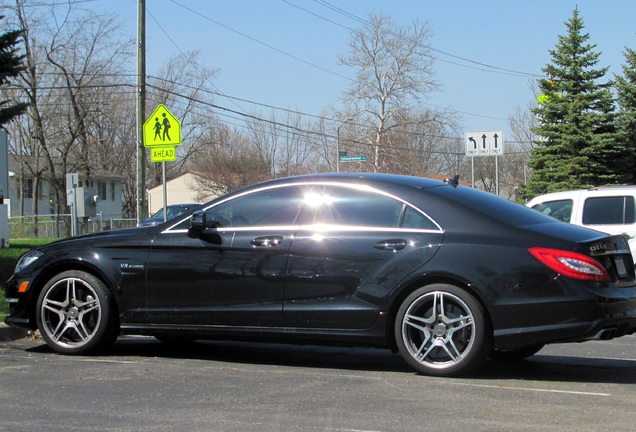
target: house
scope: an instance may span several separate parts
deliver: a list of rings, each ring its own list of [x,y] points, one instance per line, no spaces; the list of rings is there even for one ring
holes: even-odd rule
[[[218,195],[208,192],[202,191],[197,180],[198,174],[190,171],[173,178],[166,181],[166,205],[192,203],[204,203],[218,196]],[[164,206],[164,202],[163,195],[164,185],[161,184],[152,188],[147,191],[147,198],[149,214],[154,214]]]
[[[65,213],[66,197],[60,197],[62,202],[58,202],[54,187],[47,179],[48,173],[42,174],[38,183],[30,167],[35,166],[35,158],[28,156],[9,155],[9,199],[4,201],[9,205],[9,217],[28,216],[34,214],[34,200],[36,200],[35,212],[39,215],[52,215]],[[122,218],[122,185],[125,177],[103,170],[94,170],[91,174],[91,178],[88,182],[80,177],[78,186],[94,188],[100,199],[96,209],[97,213],[106,219],[117,218]],[[38,184],[37,192],[34,188]]]

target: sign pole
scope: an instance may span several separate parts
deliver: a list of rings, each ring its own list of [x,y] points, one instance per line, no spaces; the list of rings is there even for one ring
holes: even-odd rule
[[[498,155],[495,155],[496,169],[496,195],[499,196],[499,172],[498,159]]]
[[[166,166],[166,162],[164,161],[162,162],[163,176],[163,200],[164,218],[164,222],[168,221],[167,220],[167,181]]]
[[[145,119],[145,78],[146,72],[145,43],[145,32],[146,22],[145,18],[146,8],[146,0],[139,0],[138,5],[138,60],[137,93],[137,207],[137,223],[145,217],[146,197],[145,183],[146,177],[145,173],[146,167],[145,161],[146,157],[144,143],[144,132],[143,127]]]

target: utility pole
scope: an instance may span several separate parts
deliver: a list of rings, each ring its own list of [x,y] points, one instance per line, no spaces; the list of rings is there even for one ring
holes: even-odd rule
[[[145,31],[146,25],[145,21],[146,11],[146,0],[138,0],[138,65],[137,88],[137,220],[138,222],[145,217],[146,207],[145,183],[146,165],[145,148],[143,144],[143,127],[145,120],[146,62],[145,47],[146,43],[145,38]]]

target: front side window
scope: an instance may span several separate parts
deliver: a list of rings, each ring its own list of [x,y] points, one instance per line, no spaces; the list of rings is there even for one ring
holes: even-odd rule
[[[532,208],[546,215],[551,216],[564,222],[568,222],[569,223],[571,219],[573,202],[570,198],[562,200],[551,201],[535,205]]]
[[[583,212],[583,225],[611,225],[632,224],[636,222],[635,200],[633,196],[615,196],[611,197],[602,197],[588,198],[585,202]]]
[[[293,224],[303,203],[304,195],[304,188],[300,186],[283,187],[267,189],[234,198],[206,210],[206,220],[208,224],[223,227],[287,226]]]

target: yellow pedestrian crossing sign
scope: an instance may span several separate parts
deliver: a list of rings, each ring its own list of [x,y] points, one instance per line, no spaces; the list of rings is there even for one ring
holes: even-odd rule
[[[163,146],[175,146],[181,144],[181,125],[178,119],[161,103],[144,124],[143,128],[144,138],[144,147]]]

